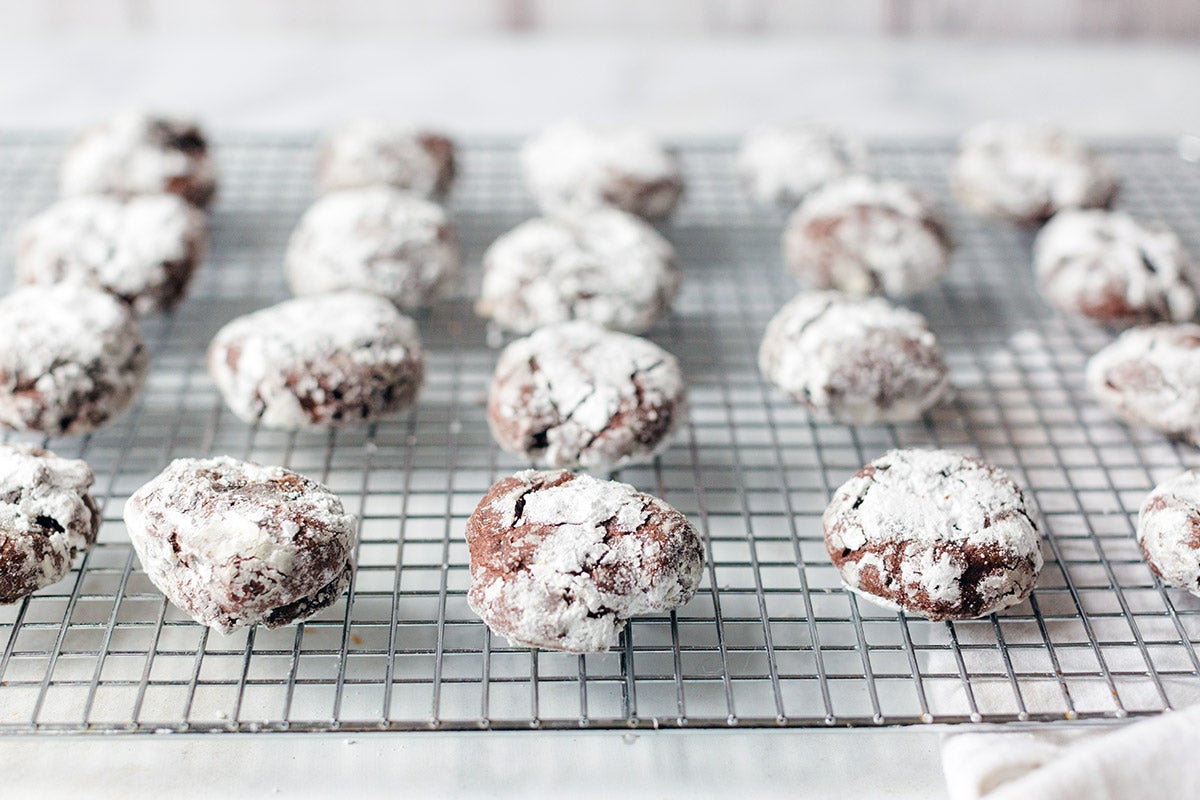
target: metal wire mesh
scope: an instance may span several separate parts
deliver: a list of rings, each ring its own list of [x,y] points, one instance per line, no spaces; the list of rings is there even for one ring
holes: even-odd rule
[[[510,142],[472,142],[453,206],[466,246],[468,273],[461,295],[419,318],[429,357],[427,385],[415,411],[395,421],[323,435],[258,431],[226,413],[202,366],[205,344],[223,321],[286,297],[279,261],[291,227],[310,199],[311,139],[239,136],[221,140],[222,193],[213,217],[212,254],[181,312],[146,324],[155,364],[145,393],[133,411],[95,436],[46,442],[62,455],[85,457],[95,468],[105,517],[98,545],[64,581],[0,612],[0,732],[51,732],[823,726],[1101,719],[1156,713],[1200,697],[1200,599],[1159,586],[1137,553],[1131,522],[1143,495],[1155,482],[1198,460],[1196,452],[1115,423],[1089,399],[1081,381],[1085,358],[1107,340],[1103,332],[1059,318],[1037,298],[1029,273],[1029,234],[959,215],[946,190],[947,145],[893,142],[877,148],[881,170],[931,191],[950,213],[959,247],[950,281],[913,301],[941,336],[958,390],[957,400],[918,424],[856,428],[818,423],[764,385],[754,365],[758,340],[769,317],[797,288],[779,261],[780,214],[751,208],[737,188],[728,143],[692,144],[682,151],[690,191],[669,231],[687,269],[676,312],[649,334],[680,357],[691,384],[691,417],[678,443],[653,465],[623,470],[619,477],[661,496],[694,519],[705,538],[710,562],[700,595],[678,613],[634,620],[614,653],[581,657],[514,648],[489,633],[466,606],[465,519],[493,479],[523,466],[495,449],[485,425],[483,403],[497,344],[470,310],[480,252],[496,235],[532,214]],[[300,626],[217,635],[187,620],[148,583],[126,539],[120,512],[127,495],[174,457],[212,452],[288,465],[330,485],[362,519],[357,575],[345,599]],[[957,447],[995,461],[1032,489],[1045,517],[1047,564],[1031,601],[989,619],[947,625],[882,610],[843,591],[824,553],[819,517],[832,488],[887,447],[920,445]],[[1110,147],[1125,180],[1120,204],[1174,224],[1194,251],[1200,243],[1200,172],[1159,143]],[[61,137],[0,134],[0,231],[51,202]]]

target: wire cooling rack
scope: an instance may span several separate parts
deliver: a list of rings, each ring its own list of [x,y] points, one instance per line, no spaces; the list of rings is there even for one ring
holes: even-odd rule
[[[652,465],[623,470],[618,477],[659,495],[696,521],[710,558],[699,596],[677,613],[633,620],[615,652],[581,657],[516,648],[490,633],[468,609],[465,520],[492,481],[523,466],[494,447],[483,416],[485,393],[499,343],[470,311],[481,251],[495,236],[534,213],[520,181],[512,142],[477,142],[466,147],[453,207],[466,247],[467,275],[460,295],[418,318],[428,351],[427,385],[414,412],[395,421],[323,435],[257,430],[226,413],[202,366],[205,343],[225,320],[286,297],[279,264],[291,228],[311,198],[311,138],[230,136],[221,140],[222,191],[214,213],[211,255],[181,311],[146,323],[154,364],[145,393],[131,412],[97,435],[46,442],[62,455],[85,457],[95,468],[104,521],[98,544],[64,581],[0,611],[0,732],[282,731],[809,726],[1112,719],[1156,713],[1200,698],[1200,600],[1158,584],[1138,555],[1131,523],[1146,490],[1199,458],[1194,451],[1116,424],[1089,399],[1081,380],[1085,358],[1106,342],[1106,333],[1058,318],[1038,297],[1029,274],[1029,234],[963,216],[946,193],[947,144],[887,143],[877,147],[880,170],[932,192],[951,216],[958,249],[950,280],[911,303],[929,317],[946,350],[959,396],[918,424],[854,428],[815,422],[764,384],[754,366],[758,341],[768,319],[798,288],[779,260],[780,213],[752,208],[737,188],[729,142],[685,146],[688,200],[667,232],[679,249],[687,276],[675,313],[648,334],[680,357],[691,385],[691,417],[676,445]],[[356,578],[344,599],[302,625],[221,636],[193,623],[163,600],[142,572],[120,521],[125,498],[173,457],[220,453],[289,466],[329,484],[362,519]],[[878,608],[842,590],[823,550],[820,516],[832,489],[870,458],[893,446],[946,446],[974,452],[1010,470],[1034,494],[1043,513],[1047,562],[1031,601],[977,622],[935,623]],[[1200,241],[1200,167],[1182,162],[1165,144],[1124,144],[1108,148],[1124,179],[1120,205],[1173,224],[1195,252]],[[0,134],[0,232],[52,201],[61,136]]]

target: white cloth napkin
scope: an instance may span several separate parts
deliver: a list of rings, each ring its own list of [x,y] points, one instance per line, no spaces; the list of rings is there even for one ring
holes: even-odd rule
[[[943,742],[942,760],[951,800],[1066,800],[1071,797],[1092,800],[1141,800],[1145,798],[1200,798],[1200,705],[1112,730],[1035,733],[972,733],[951,735]]]

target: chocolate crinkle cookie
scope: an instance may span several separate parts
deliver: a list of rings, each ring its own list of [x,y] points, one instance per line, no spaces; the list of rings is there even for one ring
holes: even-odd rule
[[[345,512],[339,498],[317,482],[286,469],[222,457],[207,459],[178,459],[132,495],[123,510],[129,537],[150,580],[170,601],[200,623],[224,633],[260,623],[272,628],[299,621],[332,604],[348,585],[353,570],[352,557],[355,541],[355,517]]]
[[[645,331],[671,306],[679,286],[680,274],[673,247],[655,229],[636,217],[612,208],[557,219],[539,218],[525,222],[497,239],[484,254],[481,296],[476,305],[477,312],[509,330],[526,334],[546,324],[576,319],[588,320],[608,328],[634,333]]]
[[[568,120],[550,127],[526,143],[521,152],[521,159],[527,184],[544,214],[583,212],[609,206],[649,219],[663,219],[673,212],[683,192],[682,172],[674,153],[645,131],[633,128],[603,130]]]
[[[1191,469],[1167,480],[1155,487],[1145,500],[1140,510],[1136,534],[1143,556],[1153,572],[1160,577],[1165,584],[1184,589],[1200,598],[1200,470]]]
[[[827,551],[847,589],[883,606],[912,613],[934,621],[977,618],[1013,606],[1029,597],[1043,564],[1034,512],[1018,485],[1002,470],[969,456],[942,450],[892,450],[868,464],[837,490],[823,516]]]
[[[1104,408],[1128,424],[1145,427],[1200,446],[1200,325],[1185,323],[1156,325],[1128,330],[1089,359],[1086,374],[1087,384],[1093,395]]]
[[[1034,268],[1042,294],[1061,311],[1116,326],[1153,322],[1192,320],[1197,315],[1200,268],[1184,248],[1180,238],[1164,224],[1139,221],[1127,213],[1098,210],[1066,210],[1054,216],[1039,233],[1034,246]]]
[[[952,245],[940,213],[930,200],[903,183],[853,175],[826,185],[810,194],[789,219],[784,236],[784,257],[792,271],[812,288],[833,289],[859,294],[911,295],[936,284],[948,269]]]
[[[488,402],[488,421],[496,441],[506,450],[547,466],[610,471],[631,463],[648,461],[667,447],[676,428],[686,414],[684,381],[676,358],[653,343],[632,335],[608,331],[586,320],[547,325],[529,337],[512,342],[501,354],[492,382]]]
[[[208,370],[230,408],[244,421],[280,429],[320,428],[376,420],[406,409],[417,395],[424,376],[424,358],[416,324],[383,298],[361,292],[349,291],[290,300],[227,322],[214,337],[208,351]]]
[[[76,281],[107,291],[129,304],[139,316],[172,309],[180,302],[205,252],[207,237],[205,214],[174,194],[147,195],[124,198],[112,195],[91,195],[64,199],[30,219],[18,232],[16,255],[16,276],[19,283],[36,284]]]
[[[128,408],[142,387],[149,367],[147,350],[137,321],[129,307],[106,292],[73,283],[20,287],[0,300],[0,425],[18,430],[35,430],[51,435],[76,435],[95,430]]]
[[[882,298],[867,298],[829,291],[802,292],[779,311],[767,327],[759,350],[759,366],[765,378],[823,419],[854,425],[913,421],[950,395],[951,388],[947,366],[936,338],[920,314],[893,305]]]
[[[785,126],[764,127],[748,134],[743,141],[737,157],[737,172],[749,196],[761,205],[794,206],[820,186],[840,178],[871,171],[872,165],[866,146],[859,140],[818,122],[806,122]]]
[[[518,645],[577,653],[603,652],[614,646],[630,617],[683,607],[694,596],[702,576],[704,557],[702,541],[686,518],[667,504],[628,485],[564,471],[524,471],[494,484],[467,522],[466,535],[470,553],[471,584],[467,602],[492,631]]]
[[[216,191],[216,172],[208,150],[206,136],[194,120],[130,111],[118,114],[84,131],[69,146],[60,169],[60,190],[63,195],[114,194],[122,196],[168,193],[175,194],[200,207],[208,205]]]
[[[84,461],[64,458],[34,447],[0,445],[0,604],[12,603],[65,577],[77,556],[91,548],[96,540],[101,521],[101,512],[89,492],[94,479],[93,472]]]
[[[317,184],[321,192],[381,185],[404,190],[425,198],[440,199],[448,193],[454,181],[456,170],[454,143],[443,134],[410,126],[398,125],[372,119],[360,119],[342,126],[323,141],[320,147],[317,170]]]
[[[1118,184],[1111,168],[1079,139],[1053,127],[1039,124],[993,121],[977,126],[962,137],[958,156],[952,167],[951,185],[960,203],[973,213],[1028,225],[1039,224],[1064,209],[1106,208],[1116,195]]]
[[[408,311],[429,305],[442,294],[458,272],[460,255],[456,234],[443,207],[386,185],[333,192],[317,200],[305,213],[291,237],[285,257],[287,281],[295,295],[319,294],[345,289],[357,289],[386,297]]]

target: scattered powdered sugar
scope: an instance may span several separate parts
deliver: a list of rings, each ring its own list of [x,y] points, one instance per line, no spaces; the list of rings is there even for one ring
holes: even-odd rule
[[[347,123],[329,136],[322,145],[317,180],[321,192],[375,185],[389,185],[428,198],[438,197],[448,189],[453,176],[452,146],[445,136],[411,126],[394,124],[375,119],[358,119]],[[431,148],[430,142],[444,143],[445,157],[440,160],[436,149]]]
[[[220,458],[175,460],[158,476],[136,491],[125,505],[124,516],[129,535],[150,580],[175,604],[201,623],[225,633],[239,627],[265,622],[271,627],[293,621],[294,617],[277,621],[271,614],[327,591],[339,591],[342,578],[348,571],[355,540],[355,516],[346,513],[340,500],[321,485],[284,468]]]
[[[1109,166],[1078,139],[1064,132],[1045,125],[1006,121],[992,121],[980,125],[964,134],[960,144],[960,152],[952,168],[952,185],[961,202],[976,213],[1005,217],[1020,221],[1030,221],[1049,217],[1061,209],[1105,206],[1116,192],[1116,180]]]
[[[208,363],[210,374],[232,410],[246,422],[260,421],[268,427],[289,428],[308,427],[315,422],[300,400],[323,401],[327,392],[342,392],[371,375],[412,375],[419,384],[423,354],[416,324],[383,298],[356,290],[293,299],[227,322],[209,346]],[[415,393],[416,386],[405,387],[405,393]]]
[[[965,593],[969,590],[979,606],[965,609],[971,617],[992,612],[1025,599],[1042,564],[1039,533],[1032,517],[1033,512],[1020,488],[1002,470],[949,450],[893,450],[875,460],[838,489],[823,517],[828,547],[847,586],[885,604],[943,618],[957,616],[946,610],[966,601]],[[992,574],[970,577],[973,559],[986,559]],[[1007,565],[1010,572],[995,572],[996,564]],[[886,593],[871,589],[874,585],[886,586]]]
[[[457,242],[445,210],[437,204],[384,185],[329,193],[315,202],[303,216],[293,234],[284,259],[289,285],[297,295],[321,294],[342,289],[358,289],[387,297],[405,310],[427,305],[443,291],[458,271],[460,256]]]
[[[1200,471],[1191,469],[1164,481],[1149,494],[1141,507],[1137,528],[1137,539],[1149,563],[1168,585],[1185,589],[1194,595],[1200,596]]]
[[[1089,360],[1086,373],[1088,387],[1101,405],[1120,418],[1193,443],[1200,443],[1200,324],[1183,323],[1155,325],[1127,330]]]
[[[1179,236],[1162,223],[1144,223],[1126,213],[1097,210],[1067,210],[1055,215],[1039,233],[1034,247],[1034,267],[1043,293],[1061,310],[1106,319],[1186,321],[1197,316],[1197,284],[1200,280],[1200,269],[1184,248]]]
[[[188,274],[202,257],[206,236],[206,215],[174,194],[140,195],[126,199],[109,195],[91,195],[64,199],[29,220],[17,234],[16,275],[21,283],[47,283],[76,280],[105,290],[131,303],[136,313],[148,313],[174,299],[181,288],[176,273]]]
[[[605,209],[556,219],[545,218],[531,219],[498,238],[482,257],[484,270],[478,312],[510,330],[526,333],[547,324],[582,318],[612,329],[636,333],[648,329],[673,300],[681,280],[672,245],[652,227],[636,217],[614,209]]]
[[[507,346],[498,361],[489,399],[489,418],[500,443],[514,452],[523,453],[553,467],[583,466],[599,471],[611,471],[629,463],[648,460],[669,445],[672,432],[684,414],[685,385],[677,360],[657,345],[639,337],[608,331],[586,320],[549,325]]]
[[[613,646],[630,616],[678,608],[693,597],[703,572],[703,547],[688,520],[661,501],[626,484],[566,473],[525,471],[495,485],[468,524],[468,541],[472,546],[472,585],[468,598],[470,605],[493,630],[518,644],[572,652],[602,652]]]
[[[76,555],[87,550],[95,540],[100,522],[100,514],[88,491],[94,480],[93,472],[84,461],[64,458],[26,445],[0,445],[0,603],[11,603],[42,587],[60,581],[69,570]]]
[[[185,180],[193,186],[189,199],[202,204],[215,186],[215,169],[204,148],[196,122],[187,118],[161,117],[137,111],[127,111],[118,114],[87,130],[72,144],[60,168],[60,191],[65,196],[113,193],[122,195],[159,193],[173,190],[172,185]],[[199,147],[186,149],[170,141],[178,136],[196,140]]]
[[[19,429],[31,428],[59,433],[82,433],[125,409],[144,382],[148,361],[140,329],[130,309],[110,294],[76,283],[23,286],[0,299],[0,423]]]
[[[825,418],[858,425],[913,420],[944,399],[951,393],[948,371],[936,338],[920,314],[895,306],[883,299],[859,297],[831,291],[802,292],[779,311],[768,325],[759,352],[759,368],[768,380]]]
[[[634,128],[627,128],[605,131],[571,120],[551,126],[525,144],[520,155],[527,183],[543,211],[548,214],[588,211],[615,203],[627,211],[651,218],[667,216],[678,199],[682,180],[680,168],[675,156],[648,132]],[[622,183],[634,183],[648,188],[644,192],[636,192],[623,204],[617,200],[630,194]]]
[[[859,140],[821,123],[811,121],[787,126],[764,127],[747,135],[737,156],[737,169],[743,183],[753,199],[762,204],[796,204],[815,189],[831,181],[853,174],[871,171],[872,165],[866,146]]]
[[[811,193],[789,219],[784,238],[785,253],[791,268],[818,288],[835,288],[858,294],[881,293],[892,295],[908,295],[933,285],[949,267],[950,245],[948,235],[938,210],[931,201],[904,183],[856,175],[831,182]]]

